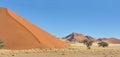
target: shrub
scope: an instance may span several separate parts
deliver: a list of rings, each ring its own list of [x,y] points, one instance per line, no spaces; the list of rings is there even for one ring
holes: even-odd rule
[[[84,40],[83,42],[89,50],[90,48],[91,50],[91,47],[93,43],[93,41],[91,40]]]
[[[4,43],[1,39],[0,41],[0,47],[1,49],[4,45]]]
[[[108,47],[109,44],[106,42],[99,42],[98,45],[100,47]]]

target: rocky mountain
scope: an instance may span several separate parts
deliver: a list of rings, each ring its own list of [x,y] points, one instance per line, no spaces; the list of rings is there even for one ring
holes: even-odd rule
[[[94,40],[94,38],[90,36],[84,36],[83,34],[79,34],[74,32],[75,33],[72,33],[65,37],[63,39],[70,42],[82,42],[87,39],[92,40]]]
[[[114,44],[120,44],[120,39],[116,38],[99,38],[97,39],[90,36],[82,35],[84,34],[80,34],[73,32],[75,33],[72,33],[67,36],[61,39],[65,40],[63,41],[72,42],[79,42],[79,43],[84,42],[82,41],[87,39],[88,40],[93,40],[94,42],[98,42],[102,41]]]

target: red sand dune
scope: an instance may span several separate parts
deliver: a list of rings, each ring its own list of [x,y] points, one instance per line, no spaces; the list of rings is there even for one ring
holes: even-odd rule
[[[67,46],[67,44],[61,41],[48,33],[34,25],[29,22],[23,18],[14,13],[9,10],[5,8],[0,8],[0,39],[2,39],[5,43],[5,44],[4,48],[7,49],[23,49],[38,48],[63,48]]]

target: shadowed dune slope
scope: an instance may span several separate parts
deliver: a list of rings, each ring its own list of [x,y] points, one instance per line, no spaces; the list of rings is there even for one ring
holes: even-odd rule
[[[11,11],[5,8],[0,8],[0,39],[2,39],[5,43],[5,44],[4,48],[7,49],[23,49],[38,48],[62,48],[67,47],[67,44],[61,41],[48,33],[34,25],[29,22],[23,18],[19,16]]]

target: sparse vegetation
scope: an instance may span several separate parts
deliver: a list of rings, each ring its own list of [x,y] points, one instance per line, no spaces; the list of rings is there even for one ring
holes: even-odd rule
[[[98,47],[97,43],[93,43],[91,47],[92,49],[91,50],[87,50],[83,44],[79,43],[74,43],[76,44],[69,44],[71,45],[67,48],[61,49],[46,49],[40,50],[42,49],[37,49],[23,50],[7,50],[1,49],[0,52],[0,57],[13,57],[11,56],[18,57],[22,57],[20,56],[25,57],[41,57],[39,56],[44,57],[120,57],[120,47],[119,49],[120,45],[120,44],[108,44],[111,45],[107,48],[102,48]]]
[[[97,44],[99,45],[97,46],[102,47],[108,47],[109,44],[106,42],[101,42]]]
[[[3,40],[0,40],[0,47],[1,49],[4,45],[4,44]]]
[[[91,47],[93,43],[93,41],[91,40],[84,40],[83,42],[89,50],[90,48],[91,50]]]

